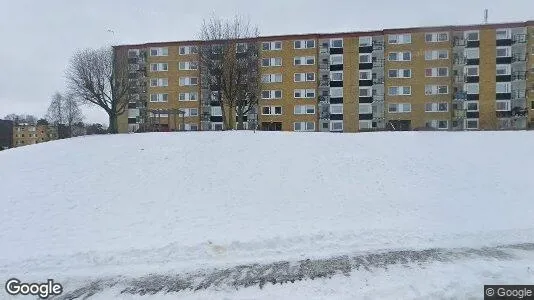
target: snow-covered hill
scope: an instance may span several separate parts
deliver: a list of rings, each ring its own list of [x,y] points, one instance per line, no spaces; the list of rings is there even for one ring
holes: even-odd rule
[[[80,287],[91,278],[126,276],[141,277],[148,274],[174,274],[251,264],[362,255],[400,250],[423,251],[427,249],[498,249],[502,246],[534,243],[534,205],[532,187],[534,136],[531,132],[423,132],[348,134],[241,132],[199,132],[195,133],[159,133],[85,137],[39,144],[0,152],[0,242],[0,275],[28,280],[55,278],[63,281],[67,291]],[[179,292],[184,297],[284,298],[301,293],[303,298],[324,297],[340,298],[361,295],[374,298],[374,291],[398,299],[387,292],[394,289],[410,298],[443,295],[453,297],[468,291],[480,292],[484,284],[522,279],[524,284],[534,281],[534,255],[524,249],[512,259],[480,258],[437,264],[430,261],[424,270],[416,264],[407,264],[407,270],[397,272],[399,265],[389,269],[351,270],[349,274],[279,286],[244,288],[238,291],[217,291]],[[428,289],[417,283],[422,277],[434,283],[434,288]],[[456,294],[445,294],[446,286],[457,287]],[[109,289],[102,292],[106,299],[117,296]],[[461,273],[461,280],[453,277]]]

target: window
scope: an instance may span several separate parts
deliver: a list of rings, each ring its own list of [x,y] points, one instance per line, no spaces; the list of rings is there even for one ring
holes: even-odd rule
[[[315,57],[313,56],[307,56],[303,57],[295,57],[294,60],[294,64],[295,66],[302,65],[314,65],[315,63]]]
[[[436,42],[444,42],[449,40],[449,36],[448,32],[440,32],[436,33],[426,33],[425,36],[425,40],[427,43]]]
[[[191,86],[198,85],[198,78],[196,77],[179,77],[179,85],[182,86]]]
[[[411,42],[411,34],[398,34],[396,35],[388,35],[388,43],[391,44],[410,44]]]
[[[333,81],[343,81],[343,71],[332,71],[334,72],[330,72],[330,80]]]
[[[441,129],[448,129],[448,121],[446,120],[431,120],[426,122],[426,127],[430,128]]]
[[[480,59],[479,48],[467,48],[464,50],[464,54],[467,59]]]
[[[198,68],[198,62],[179,62],[179,70],[197,70]]]
[[[180,110],[184,111],[184,117],[191,117],[198,116],[198,109],[196,108],[183,108]]]
[[[150,81],[150,86],[153,87],[164,87],[168,86],[168,78],[151,78]]]
[[[438,103],[426,103],[425,106],[425,112],[448,112],[448,103],[446,102],[440,102]]]
[[[390,103],[388,106],[388,112],[393,113],[404,113],[411,112],[411,104],[409,103]]]
[[[341,87],[331,87],[330,90],[330,97],[334,98],[338,98],[343,97],[343,88]]]
[[[150,69],[153,72],[164,71],[168,71],[168,63],[152,63]]]
[[[343,55],[341,54],[333,54],[335,55],[330,55],[330,64],[333,65],[342,65],[343,63]]]
[[[426,68],[425,71],[425,76],[428,77],[447,77],[449,74],[449,69],[446,67],[440,67],[438,68]]]
[[[359,97],[372,97],[372,87],[359,87]]]
[[[372,112],[372,104],[368,103],[361,103],[363,104],[359,104],[359,114],[371,114]]]
[[[304,81],[310,82],[315,81],[315,74],[314,72],[310,72],[308,73],[295,73],[294,76],[294,81],[297,82],[306,82]]]
[[[166,47],[161,47],[159,48],[151,48],[150,51],[150,56],[168,56],[168,48]]]
[[[331,121],[330,124],[330,130],[333,131],[343,131],[343,121]]]
[[[479,66],[466,66],[464,70],[464,72],[466,75],[467,76],[479,76]]]
[[[406,51],[402,52],[390,52],[388,56],[388,60],[391,61],[411,61],[411,52],[409,51]]]
[[[371,80],[372,78],[372,70],[360,70],[359,73],[359,80]]]
[[[294,92],[294,98],[315,98],[315,93],[316,93],[315,89],[295,89]]]
[[[479,105],[478,101],[465,101],[464,104],[464,109],[469,112],[478,112],[479,110]]]
[[[465,119],[465,128],[468,129],[478,129],[478,123],[479,123],[478,119]]]
[[[468,31],[464,32],[464,36],[465,40],[470,41],[479,41],[479,32],[478,30],[476,31]]]
[[[437,60],[448,59],[449,57],[449,51],[447,50],[426,50],[425,53],[425,60]]]
[[[280,41],[273,41],[271,42],[263,42],[262,45],[262,50],[265,51],[275,51],[282,50],[282,42]]]
[[[411,78],[411,69],[390,69],[389,71],[388,69],[388,74],[389,78]]]
[[[509,82],[497,82],[496,85],[496,93],[510,93],[511,91],[511,83]]]
[[[372,37],[370,36],[366,36],[368,37],[359,37],[359,46],[362,47],[372,46]]]
[[[263,58],[262,61],[262,67],[278,66],[282,66],[282,58],[278,57],[274,57],[276,58]]]
[[[496,68],[496,74],[497,76],[504,75],[511,75],[511,66],[509,65],[497,65]]]
[[[496,39],[499,40],[506,39],[510,39],[511,37],[511,30],[509,29],[497,29],[496,32]]]
[[[294,41],[294,49],[306,49],[315,48],[315,40],[298,40]]]
[[[196,92],[190,92],[188,93],[179,93],[179,97],[178,100],[181,101],[197,101],[198,99],[198,93]]]
[[[196,46],[180,46],[179,49],[179,55],[183,55],[196,54],[198,53],[198,47]]]
[[[262,115],[281,115],[282,113],[282,107],[280,106],[265,106],[263,107],[262,108]]]
[[[392,86],[388,88],[388,95],[392,96],[405,95],[411,95],[411,86]]]
[[[37,131],[36,130],[36,127],[30,126],[32,127],[28,127],[28,131],[33,132]]]
[[[329,110],[331,114],[343,114],[343,104],[332,104],[329,106]]]
[[[371,63],[372,61],[372,54],[368,53],[364,54],[359,54],[359,63]]]
[[[295,105],[294,108],[294,113],[295,115],[306,114],[315,114],[315,106],[313,105]]]
[[[247,50],[248,49],[248,45],[245,43],[236,43],[236,53],[245,53]]]
[[[294,131],[315,131],[315,123],[313,122],[295,122],[294,125]]]
[[[263,99],[281,99],[282,97],[282,91],[280,90],[263,90],[261,93],[262,100]]]
[[[168,100],[168,94],[166,93],[161,93],[157,94],[151,94],[150,97],[150,102],[167,102]]]
[[[448,85],[426,85],[425,88],[425,95],[439,95],[448,94]]]
[[[331,39],[330,42],[330,48],[343,48],[343,39]]]
[[[222,108],[219,106],[212,106],[211,109],[211,115],[214,116],[222,116]]]
[[[140,52],[140,50],[138,49],[129,49],[128,52],[128,57],[135,57],[139,56]]]
[[[479,94],[479,84],[477,83],[467,83],[465,84],[464,85],[464,89],[467,94]]]
[[[277,83],[282,82],[282,74],[265,74],[261,76],[262,83]]]
[[[511,47],[507,46],[503,46],[505,47],[497,47],[496,50],[496,57],[511,57]]]
[[[511,109],[511,101],[509,100],[497,100],[496,103],[496,111],[510,111]]]

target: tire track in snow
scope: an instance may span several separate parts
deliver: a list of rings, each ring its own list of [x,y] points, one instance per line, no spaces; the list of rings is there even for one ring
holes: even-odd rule
[[[198,290],[211,288],[230,287],[236,289],[257,286],[261,288],[268,283],[277,284],[292,283],[296,281],[320,278],[329,278],[338,274],[349,276],[352,271],[357,270],[371,271],[378,268],[386,269],[390,266],[397,265],[402,265],[407,267],[418,266],[434,262],[445,262],[452,263],[456,261],[480,258],[502,260],[515,260],[519,252],[534,252],[534,243],[525,243],[493,247],[473,248],[435,248],[423,250],[406,250],[388,251],[355,255],[345,255],[319,259],[307,259],[293,262],[283,261],[266,264],[255,264],[241,265],[229,268],[202,270],[182,274],[166,275],[152,274],[138,278],[129,278],[125,276],[112,278],[105,278],[93,281],[82,287],[50,299],[66,300],[75,299],[87,299],[107,289],[116,287],[120,288],[121,294],[152,295],[158,293],[178,292],[185,290]]]

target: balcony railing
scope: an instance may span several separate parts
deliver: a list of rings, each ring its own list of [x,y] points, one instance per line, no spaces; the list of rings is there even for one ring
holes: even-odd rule
[[[513,43],[526,43],[527,41],[527,35],[525,34],[514,34],[512,38]]]
[[[465,39],[455,38],[453,41],[453,45],[456,46],[464,46],[466,45],[466,41]]]
[[[527,76],[527,73],[523,71],[512,72],[512,80],[517,81],[522,81],[526,80]]]
[[[512,54],[512,62],[525,62],[527,60],[527,56],[528,55],[519,53],[516,53]]]

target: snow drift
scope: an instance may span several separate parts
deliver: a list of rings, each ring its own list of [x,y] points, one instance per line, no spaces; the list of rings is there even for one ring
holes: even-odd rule
[[[203,268],[229,267],[238,264],[275,262],[403,249],[418,250],[431,248],[488,247],[534,242],[534,203],[532,199],[530,171],[534,168],[534,163],[530,158],[534,143],[531,132],[424,132],[350,134],[242,132],[193,132],[189,133],[161,133],[82,137],[29,146],[0,152],[0,186],[3,215],[0,221],[0,273],[8,277],[18,276],[31,279],[62,278],[68,281],[87,277],[185,272]]]

